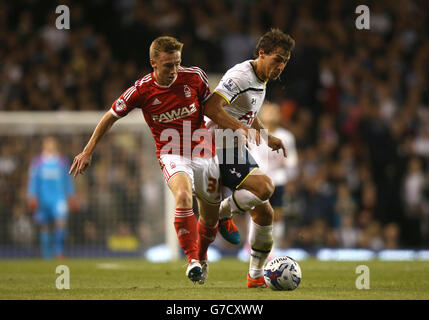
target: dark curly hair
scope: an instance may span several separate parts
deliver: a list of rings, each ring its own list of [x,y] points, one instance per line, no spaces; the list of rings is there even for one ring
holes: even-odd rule
[[[291,52],[295,46],[295,41],[290,35],[286,34],[278,28],[273,28],[264,34],[259,40],[255,49],[254,55],[257,57],[259,56],[259,50],[262,49],[264,53],[269,54],[276,50],[277,48],[281,48],[287,52]]]

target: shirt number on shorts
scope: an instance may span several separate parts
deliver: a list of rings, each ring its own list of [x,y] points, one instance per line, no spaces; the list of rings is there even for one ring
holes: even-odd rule
[[[206,192],[211,193],[215,192],[217,190],[218,184],[218,180],[214,178],[210,177],[208,179],[209,183],[208,183]]]

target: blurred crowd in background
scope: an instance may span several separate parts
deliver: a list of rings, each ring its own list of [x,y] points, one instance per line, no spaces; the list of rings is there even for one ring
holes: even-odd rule
[[[164,241],[164,229],[162,177],[153,168],[151,153],[140,152],[144,147],[142,132],[134,133],[123,131],[109,133],[109,139],[101,140],[94,154],[91,169],[77,179],[73,179],[78,205],[76,210],[68,212],[67,243],[69,247],[79,247],[83,245],[97,249],[108,246],[112,251],[135,251],[148,248]],[[33,160],[41,154],[44,135],[9,135],[1,135],[0,147],[0,247],[4,248],[8,245],[17,245],[25,248],[38,247],[38,230],[34,215],[27,206],[27,193],[30,165]],[[77,133],[72,135],[57,132],[56,139],[60,146],[60,152],[70,161],[67,165],[69,168],[74,155],[79,153],[90,138],[90,134]]]
[[[266,98],[281,105],[281,125],[295,135],[299,157],[300,176],[286,185],[284,216],[286,227],[285,241],[277,246],[307,248],[330,247],[367,248],[374,249],[410,247],[429,247],[429,27],[429,2],[422,0],[403,1],[385,0],[370,1],[264,0],[247,0],[225,1],[216,0],[140,1],[63,1],[70,9],[70,30],[56,30],[55,1],[28,1],[0,2],[0,111],[62,111],[107,110],[115,99],[137,79],[150,72],[148,49],[152,40],[159,35],[173,35],[184,43],[182,65],[199,66],[210,75],[221,74],[238,62],[251,58],[258,38],[271,27],[277,27],[290,34],[296,41],[296,47],[280,80],[268,84]],[[27,157],[26,149],[15,150],[8,143],[0,142],[0,203],[4,198],[5,182],[8,178],[5,161],[9,155],[18,158]],[[370,30],[357,30],[355,7],[364,3],[370,8]],[[148,203],[127,207],[130,225],[135,225]],[[135,177],[124,175],[123,187],[139,183]],[[82,191],[83,198],[87,192],[103,192],[100,188]],[[19,184],[25,183],[25,178],[19,177]]]

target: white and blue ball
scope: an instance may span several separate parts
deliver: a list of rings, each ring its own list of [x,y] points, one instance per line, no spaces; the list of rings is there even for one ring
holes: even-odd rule
[[[302,274],[301,269],[298,263],[293,259],[287,256],[282,256],[271,259],[265,266],[264,269],[264,275],[265,281],[268,287],[274,290],[293,290],[297,288],[301,281]]]

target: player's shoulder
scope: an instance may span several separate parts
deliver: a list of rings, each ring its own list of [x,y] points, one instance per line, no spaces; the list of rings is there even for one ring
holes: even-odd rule
[[[245,61],[237,64],[227,70],[223,77],[222,77],[224,81],[231,79],[236,83],[238,84],[240,88],[250,86],[253,81],[253,72],[251,63],[251,60],[247,60]]]
[[[147,74],[143,77],[135,81],[134,86],[134,87],[139,88],[144,87],[150,85],[154,80],[153,75],[154,74],[151,73]]]
[[[247,60],[240,63],[235,64],[234,66],[227,70],[228,71],[224,74],[227,75],[233,75],[233,74],[237,75],[241,78],[250,78],[252,69],[251,60]]]
[[[208,83],[208,78],[206,73],[200,67],[194,66],[189,67],[181,66],[180,66],[178,70],[178,73],[182,75],[182,76],[190,79],[194,79],[198,81],[203,81],[204,83]]]

